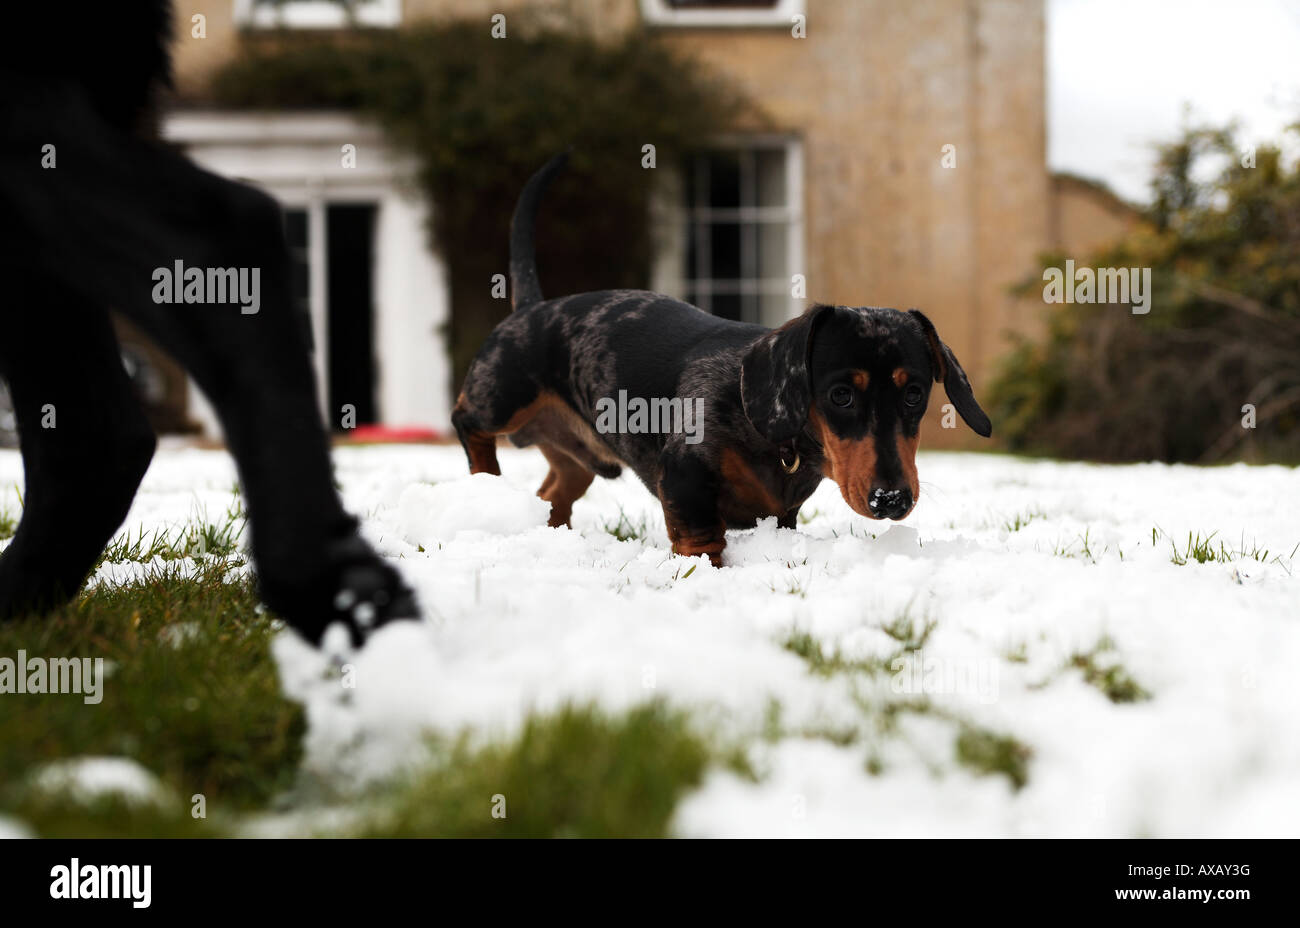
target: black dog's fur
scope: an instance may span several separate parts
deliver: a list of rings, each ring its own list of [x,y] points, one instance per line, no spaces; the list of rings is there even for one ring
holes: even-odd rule
[[[551,525],[568,524],[573,503],[598,475],[615,478],[627,464],[661,500],[674,552],[707,555],[719,565],[727,528],[751,526],[761,517],[776,516],[781,526],[794,527],[799,508],[826,475],[835,479],[851,508],[871,518],[903,519],[914,505],[919,491],[914,456],[931,383],[940,380],[962,418],[982,437],[991,434],[990,422],[975,400],[963,369],[921,312],[817,305],[777,330],[720,319],[680,301],[646,291],[602,291],[543,301],[535,268],[532,231],[539,197],[566,158],[561,154],[532,177],[521,194],[512,225],[511,268],[514,312],[490,334],[471,366],[452,418],[473,472],[499,473],[494,436],[508,433],[516,445],[538,444],[552,467],[538,494],[552,503]],[[638,434],[596,431],[598,402],[624,390],[633,398],[703,398],[703,441],[690,445],[682,433]]]
[[[318,412],[308,353],[292,298],[289,260],[278,205],[267,195],[201,170],[165,146],[143,139],[136,131],[148,115],[154,88],[169,80],[170,9],[167,0],[134,0],[126,3],[22,4],[0,38],[0,121],[5,133],[0,156],[0,211],[13,234],[0,262],[7,293],[0,343],[0,373],[9,384],[18,423],[26,477],[25,508],[16,535],[0,559],[0,619],[47,610],[73,595],[126,514],[156,441],[124,373],[108,310],[119,311],[147,332],[191,373],[218,411],[244,487],[260,591],[265,602],[314,642],[331,622],[344,622],[355,641],[389,618],[416,616],[415,600],[396,574],[362,541],[333,488],[326,436]],[[155,304],[153,270],[178,261],[186,267],[261,268],[261,310],[245,316],[235,304]],[[46,145],[54,145],[55,168],[41,166]],[[44,428],[41,419],[53,408],[56,427]]]

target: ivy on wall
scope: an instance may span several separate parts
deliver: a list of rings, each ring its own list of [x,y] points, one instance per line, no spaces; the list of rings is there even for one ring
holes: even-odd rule
[[[549,191],[538,222],[538,257],[544,291],[549,295],[603,288],[646,285],[653,245],[650,212],[656,173],[643,167],[643,145],[654,145],[658,170],[667,167],[717,134],[744,125],[762,125],[762,117],[734,89],[648,32],[637,30],[603,41],[579,26],[534,25],[512,18],[507,38],[494,38],[486,22],[433,22],[392,30],[348,30],[326,34],[277,33],[245,35],[241,53],[215,75],[209,90],[212,102],[232,108],[344,108],[375,119],[394,146],[417,156],[419,184],[432,206],[432,240],[450,267],[453,318],[447,335],[457,382],[488,330],[508,312],[508,302],[491,298],[491,276],[507,271],[509,217],[522,184],[537,167],[566,146],[574,146],[569,169]]]

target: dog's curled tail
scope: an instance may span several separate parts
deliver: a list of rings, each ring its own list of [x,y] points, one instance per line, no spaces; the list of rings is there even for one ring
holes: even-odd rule
[[[510,251],[511,304],[513,310],[542,301],[543,297],[537,272],[534,242],[534,227],[539,201],[553,178],[565,165],[569,156],[569,149],[555,156],[537,171],[527,182],[521,192],[511,220]]]

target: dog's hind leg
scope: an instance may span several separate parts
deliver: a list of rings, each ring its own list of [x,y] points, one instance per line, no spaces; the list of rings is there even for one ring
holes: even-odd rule
[[[552,504],[548,523],[551,527],[570,526],[573,503],[584,494],[594,480],[595,474],[557,447],[549,443],[539,443],[539,447],[551,467],[536,495]]]
[[[42,280],[35,286],[22,311],[10,314],[4,340],[0,340],[0,371],[8,382],[18,423],[25,475],[24,507],[15,538],[0,557],[0,619],[47,610],[74,595],[125,516],[155,448],[155,439],[122,366],[117,342],[106,311],[74,298],[54,282]]]
[[[468,405],[463,392],[452,412],[451,420],[467,457],[471,474],[486,473],[497,476],[501,473],[496,451],[496,433],[485,429]]]

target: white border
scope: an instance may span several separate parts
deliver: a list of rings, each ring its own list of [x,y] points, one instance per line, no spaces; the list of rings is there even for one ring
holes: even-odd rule
[[[324,0],[292,0],[280,7],[258,4],[253,0],[234,0],[234,21],[237,26],[260,29],[287,28],[313,29],[342,28],[352,25],[372,27],[394,27],[402,20],[401,0],[368,0],[357,7],[354,20],[350,21],[342,5]]]
[[[721,8],[687,9],[673,8],[664,0],[640,0],[641,14],[646,23],[657,26],[711,27],[790,26],[795,15],[806,15],[805,0],[778,0],[772,8]]]

